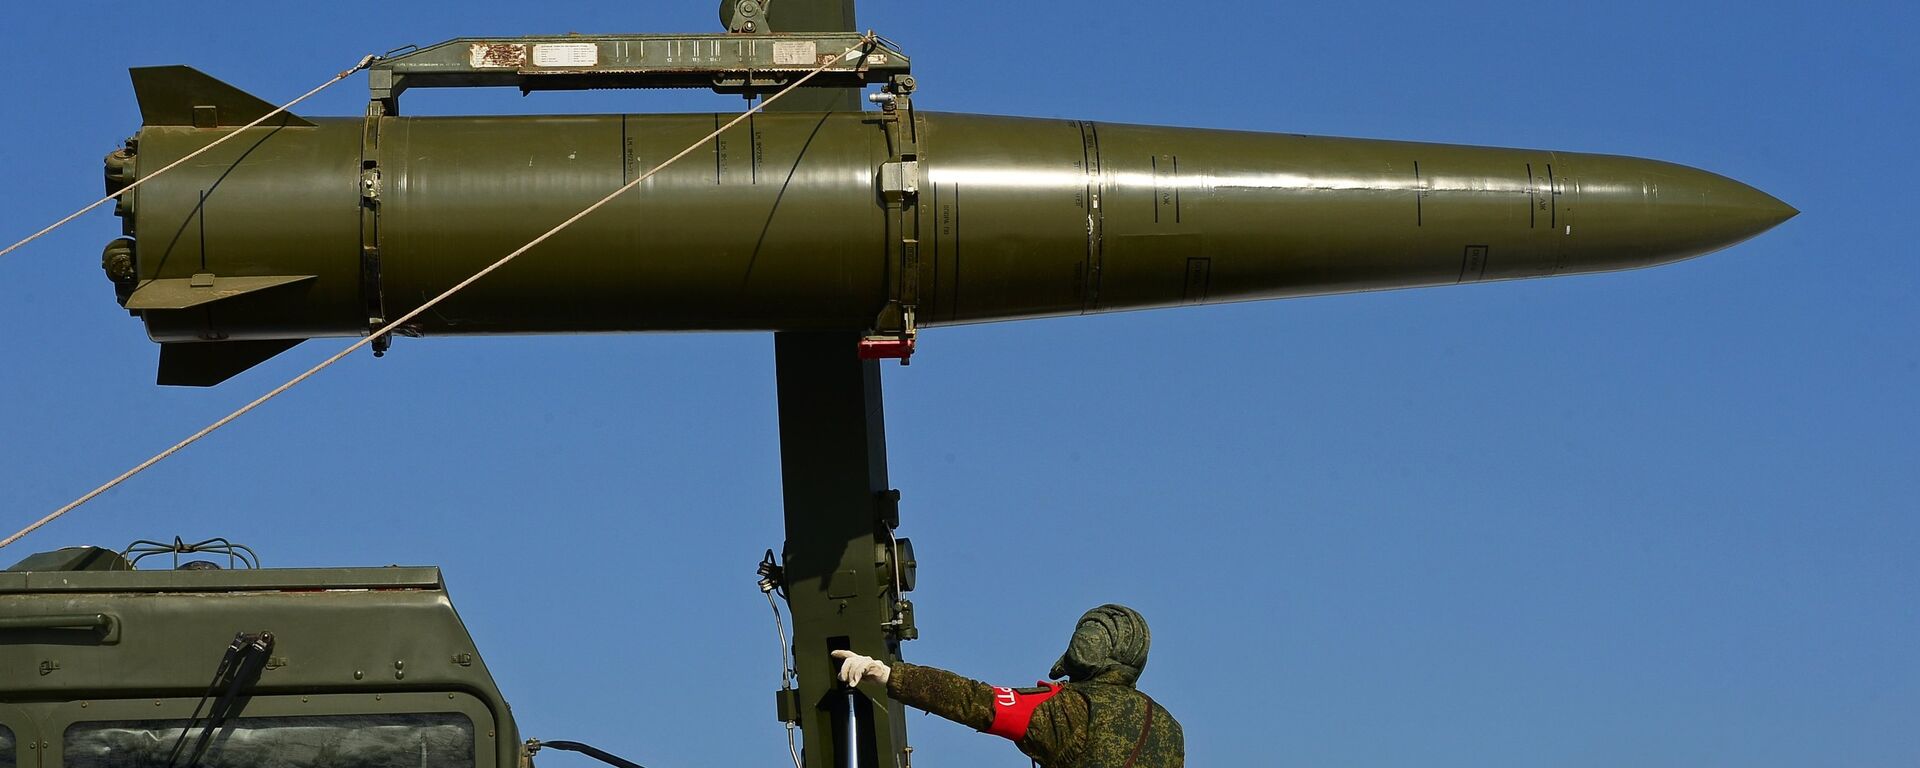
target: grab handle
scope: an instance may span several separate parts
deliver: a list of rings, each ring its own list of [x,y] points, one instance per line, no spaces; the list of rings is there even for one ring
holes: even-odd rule
[[[0,632],[43,630],[63,630],[90,631],[97,634],[101,644],[116,644],[120,639],[120,622],[116,616],[104,613],[86,614],[61,614],[34,616],[20,616],[0,617]]]

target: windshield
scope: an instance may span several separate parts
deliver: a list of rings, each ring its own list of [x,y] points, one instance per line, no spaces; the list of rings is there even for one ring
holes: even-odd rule
[[[450,713],[257,718],[239,718],[223,723],[198,761],[190,760],[206,721],[189,728],[184,720],[85,722],[68,727],[64,740],[64,765],[68,768],[169,768],[169,759],[182,739],[186,740],[171,768],[451,768],[473,768],[475,761],[473,723],[465,715]],[[12,751],[8,748],[4,768],[12,768]]]

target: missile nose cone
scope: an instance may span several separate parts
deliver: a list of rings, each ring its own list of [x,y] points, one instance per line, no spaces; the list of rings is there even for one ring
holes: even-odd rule
[[[1586,231],[1594,237],[1575,247],[1591,258],[1590,268],[1638,267],[1679,261],[1724,249],[1758,235],[1799,214],[1798,210],[1778,199],[1745,183],[1703,170],[1657,161],[1610,157],[1588,165],[1593,175],[1582,174],[1584,213],[1572,232],[1588,225],[1602,225]]]
[[[1672,250],[1656,261],[1674,261],[1721,250],[1761,234],[1797,214],[1797,210],[1769,194],[1739,181],[1709,172],[1688,167],[1662,163],[1648,173],[1643,193],[1649,215],[1649,227]]]
[[[1700,226],[1717,234],[1722,241],[1715,249],[1724,248],[1758,235],[1797,215],[1798,210],[1765,192],[1741,182],[1704,171],[1694,171],[1706,180],[1693,188],[1683,187],[1680,191],[1686,202],[1696,206]]]
[[[1799,215],[1800,211],[1796,208],[1761,191],[1759,194],[1770,202],[1771,206],[1767,213],[1766,222],[1759,232],[1766,231]]]

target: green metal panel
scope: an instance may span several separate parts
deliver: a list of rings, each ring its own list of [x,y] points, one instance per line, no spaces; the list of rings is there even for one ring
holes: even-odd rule
[[[888,229],[873,183],[873,171],[890,157],[873,115],[862,114],[858,89],[793,91],[769,107],[768,125],[831,110],[857,115],[868,154],[864,165],[842,169],[843,177],[861,189],[857,209],[875,216],[863,222],[868,240],[855,246],[874,257],[876,282],[852,300],[863,312],[852,322],[836,321],[828,332],[776,332],[775,345],[786,532],[782,558],[787,569],[787,602],[793,617],[793,654],[799,685],[797,709],[807,768],[848,766],[846,715],[828,651],[845,648],[884,659],[899,659],[899,639],[882,629],[899,595],[880,589],[875,553],[885,532],[876,501],[888,488],[881,379],[877,361],[860,360],[853,354],[862,329],[868,327],[887,297]],[[870,685],[855,705],[862,726],[858,750],[860,766],[903,766],[909,763],[904,707]],[[782,32],[855,31],[854,0],[778,0],[768,10],[772,29]],[[817,242],[796,256],[815,263],[836,258],[837,246]],[[807,147],[822,133],[810,132]]]
[[[859,327],[877,310],[882,292],[881,225],[869,178],[856,170],[878,166],[881,134],[854,114],[757,115],[554,239],[416,321],[418,333],[527,332],[526,319],[549,332],[622,330],[640,312],[679,330]],[[725,115],[677,116],[389,119],[382,150],[386,186],[381,233],[387,303],[396,315],[505,254],[511,243],[524,243],[723,125]]]
[[[40,740],[56,740],[65,723],[89,719],[183,718],[204,693],[236,632],[272,632],[276,641],[241,715],[247,717],[352,712],[459,711],[471,713],[486,742],[487,765],[517,762],[518,738],[506,705],[433,568],[308,569],[36,572],[0,572],[0,702],[0,721],[20,732],[18,712],[45,726]]]
[[[850,0],[776,0],[769,9],[769,15],[775,30],[785,33],[802,32],[857,31],[854,2]]]
[[[837,679],[829,651],[847,649],[885,660],[900,659],[900,638],[885,625],[894,619],[893,605],[898,598],[880,552],[888,538],[887,471],[879,362],[856,358],[857,333],[785,332],[775,335],[782,474],[787,537],[783,551],[787,601],[792,614],[794,666],[799,679],[798,712],[808,768],[844,767],[847,696]],[[875,768],[905,763],[905,708],[887,697],[884,686],[864,686],[857,704],[862,736],[861,765]]]
[[[76,546],[32,554],[5,570],[9,572],[36,571],[101,571],[130,570],[134,567],[127,558],[112,550],[88,546]]]
[[[392,567],[374,568],[286,568],[195,571],[185,570],[96,571],[0,571],[0,595],[10,594],[184,592],[207,593],[313,590],[421,590],[444,593],[444,585],[438,567]]]
[[[154,340],[244,340],[355,333],[366,326],[358,282],[358,121],[323,120],[321,127],[261,128],[218,147],[153,183],[134,191],[125,202],[135,229],[139,287],[145,288],[155,279],[192,279],[196,274],[227,278],[312,274],[316,278],[179,310],[144,310]],[[211,142],[217,130],[151,125],[140,132],[136,174],[148,173]],[[280,272],[296,262],[315,268],[307,273]],[[337,318],[355,318],[351,326]]]

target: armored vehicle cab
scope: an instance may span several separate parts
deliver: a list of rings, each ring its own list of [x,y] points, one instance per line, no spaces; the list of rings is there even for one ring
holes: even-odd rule
[[[437,567],[267,569],[221,566],[203,559],[166,569],[135,568],[136,556],[83,546],[37,554],[0,574],[0,768],[518,768],[526,761],[510,711],[452,605]],[[216,558],[240,567],[257,562],[241,547]]]

